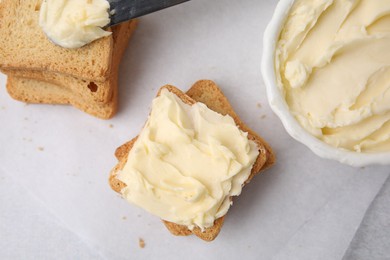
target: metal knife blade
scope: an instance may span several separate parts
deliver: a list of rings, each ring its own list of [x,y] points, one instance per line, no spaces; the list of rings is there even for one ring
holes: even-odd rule
[[[129,20],[135,18],[154,12],[185,2],[190,0],[107,0],[110,4],[110,8],[111,20],[108,26],[109,27]]]

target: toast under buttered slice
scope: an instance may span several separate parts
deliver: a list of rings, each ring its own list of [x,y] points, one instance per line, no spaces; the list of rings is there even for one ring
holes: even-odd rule
[[[36,81],[42,81],[53,84],[72,91],[72,92],[86,101],[104,103],[108,103],[112,101],[113,88],[114,88],[111,77],[104,81],[90,81],[63,74],[54,72],[38,70],[24,69],[16,70],[2,69],[2,72],[13,77],[28,79],[32,79]],[[131,36],[135,29],[137,24],[137,20],[131,20],[131,21],[112,27],[113,35],[112,33],[113,43],[113,54],[111,63],[112,69],[111,74],[116,74],[121,58]],[[40,101],[44,101],[42,97]]]
[[[101,103],[83,99],[79,96],[70,90],[54,84],[43,81],[34,80],[20,77],[8,76],[6,88],[12,98],[24,102],[34,104],[55,104],[70,105],[91,115],[103,119],[109,119],[117,112],[117,98],[116,87],[110,101],[105,103]],[[113,82],[112,84],[117,84]]]
[[[247,127],[246,127],[233,110],[227,99],[213,81],[206,80],[202,80],[195,83],[186,94],[172,86],[165,86],[160,89],[160,92],[164,87],[179,97],[183,102],[191,105],[197,102],[201,102],[208,106],[211,109],[219,113],[224,115],[228,114],[233,118],[237,126],[242,130],[248,132],[248,138],[256,143],[258,148],[259,154],[252,168],[250,175],[244,184],[248,183],[254,176],[262,170],[271,166],[275,161],[274,155],[269,145],[259,136]],[[206,241],[212,241],[219,233],[224,221],[224,217],[215,220],[213,227],[206,228],[202,233],[200,228],[196,227],[192,230],[188,229],[187,226],[180,225],[167,221],[163,221],[165,225],[172,234],[183,236],[193,234]],[[119,162],[111,172],[109,180],[110,185],[114,191],[120,193],[125,186],[125,184],[116,178],[117,174],[125,165],[130,151],[136,141],[137,137],[118,148],[115,154]]]
[[[114,40],[112,62],[112,69],[110,78],[100,85],[92,86],[97,88],[96,92],[90,91],[89,86],[85,86],[80,90],[80,80],[71,76],[61,75],[57,75],[53,83],[53,77],[44,73],[36,74],[38,80],[28,72],[23,71],[13,72],[8,71],[7,90],[11,97],[17,100],[28,103],[51,104],[69,104],[83,111],[99,118],[106,119],[110,118],[117,112],[117,92],[118,72],[121,59],[128,45],[129,40],[136,26],[137,21],[133,20],[119,25],[114,29],[113,40]],[[105,98],[102,103],[100,98]],[[94,95],[97,91],[97,95]]]
[[[73,49],[68,49],[60,47],[52,43],[44,34],[39,24],[39,13],[42,0],[1,0],[0,5],[0,69],[8,69],[21,70],[26,69],[47,71],[60,73],[89,81],[97,81],[102,82],[110,78],[112,67],[111,58],[112,54],[113,38],[110,36],[99,39],[81,48]]]

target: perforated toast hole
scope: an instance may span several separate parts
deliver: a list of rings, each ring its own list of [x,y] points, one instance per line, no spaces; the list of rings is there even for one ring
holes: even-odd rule
[[[91,92],[96,92],[98,89],[98,84],[97,86],[94,82],[90,82],[87,87],[89,88]]]
[[[38,1],[35,6],[34,10],[36,11],[40,11],[41,3],[42,2]]]

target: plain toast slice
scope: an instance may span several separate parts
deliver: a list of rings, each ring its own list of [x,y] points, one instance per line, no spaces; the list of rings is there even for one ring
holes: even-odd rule
[[[252,178],[262,170],[268,168],[275,162],[275,158],[271,148],[264,140],[242,122],[236,114],[225,96],[215,83],[209,80],[202,80],[195,83],[185,94],[175,87],[168,85],[161,88],[159,92],[164,88],[175,94],[184,102],[191,105],[197,102],[201,102],[208,106],[211,109],[219,113],[224,115],[228,114],[233,118],[237,126],[242,130],[248,132],[248,138],[256,143],[259,150],[259,154],[252,168],[250,176],[244,184],[249,183]],[[180,236],[185,236],[193,234],[206,241],[213,241],[219,233],[222,227],[224,220],[224,216],[215,221],[213,226],[204,230],[203,233],[197,226],[192,230],[190,230],[185,226],[162,220],[172,234]],[[125,186],[125,184],[117,179],[116,178],[117,173],[122,169],[126,163],[128,155],[138,137],[135,138],[121,146],[116,150],[115,154],[119,162],[111,172],[109,179],[109,183],[112,189],[117,192],[120,193]]]
[[[34,104],[55,104],[70,105],[91,115],[103,119],[108,119],[115,115],[117,108],[117,93],[113,93],[111,100],[105,103],[101,103],[83,99],[69,89],[61,87],[57,85],[43,81],[41,81],[19,77],[16,77],[12,76],[8,76],[6,88],[11,97],[19,101]],[[112,84],[116,84],[116,82],[112,82]]]

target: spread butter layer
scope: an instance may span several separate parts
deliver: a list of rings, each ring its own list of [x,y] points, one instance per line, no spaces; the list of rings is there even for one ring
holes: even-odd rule
[[[50,40],[59,45],[66,48],[79,48],[93,41],[111,34],[111,33],[102,29],[105,26],[110,22],[109,13],[109,2],[106,0],[43,0],[40,11],[39,23],[43,30]]]
[[[211,110],[201,103],[190,105],[186,104],[174,94],[164,88],[158,97],[154,100],[149,118],[128,156],[126,164],[116,177],[127,185],[121,192],[124,198],[167,221],[187,226],[191,229],[196,226],[202,229],[212,226],[216,219],[225,215],[231,204],[230,197],[240,195],[243,184],[249,177],[253,165],[259,153],[256,143],[248,139],[247,133],[240,130],[236,125],[232,117],[219,114]]]
[[[284,95],[290,110],[304,128],[318,138],[333,146],[359,152],[379,152],[390,151],[390,0],[296,0],[286,21],[277,44],[275,60],[278,84]]]

